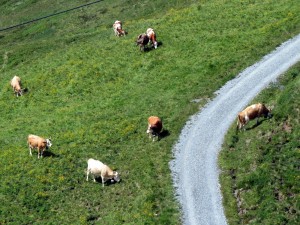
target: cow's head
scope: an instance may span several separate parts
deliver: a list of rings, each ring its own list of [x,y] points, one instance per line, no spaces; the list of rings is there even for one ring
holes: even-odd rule
[[[264,114],[264,118],[271,118],[272,116],[271,112],[273,107],[266,108],[268,107],[264,106],[263,113]]]
[[[159,137],[160,130],[156,127],[154,126],[149,126],[147,130],[147,135],[148,133],[150,138],[152,135],[153,139],[155,137]]]
[[[121,178],[120,180],[120,176],[118,172],[116,171],[112,172],[114,173],[113,179],[115,180],[113,181],[120,182]]]
[[[20,96],[22,96],[24,91],[24,89],[19,89],[21,90],[15,91],[17,97]]]
[[[46,139],[46,144],[47,148],[50,148],[52,145],[51,139],[49,138],[50,139]]]
[[[270,108],[268,108],[268,112],[267,116],[268,118],[272,118],[272,116],[273,116],[271,112],[273,110]]]

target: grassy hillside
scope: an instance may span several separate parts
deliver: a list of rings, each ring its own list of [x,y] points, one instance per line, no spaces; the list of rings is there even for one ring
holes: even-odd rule
[[[0,202],[0,224],[180,224],[179,208],[174,196],[168,164],[172,157],[172,148],[187,118],[205,104],[217,89],[243,69],[252,64],[281,43],[299,33],[300,18],[297,0],[267,1],[149,1],[125,1],[118,0],[101,2],[94,5],[0,33],[0,165]],[[0,27],[4,27],[86,3],[87,1],[50,1],[27,0],[23,1],[1,1]],[[104,187],[85,180],[86,160],[91,157],[99,159],[121,173],[122,182]],[[48,157],[38,160],[35,153],[31,158],[25,141],[29,133],[52,138],[53,144]],[[169,135],[154,144],[146,136],[147,118],[151,115],[161,116]],[[160,47],[142,54],[134,43],[137,36],[149,27],[155,28]],[[28,91],[24,96],[18,98],[13,95],[9,82],[14,75],[19,75]],[[113,35],[112,24],[116,19],[122,20],[124,28],[129,32],[126,37],[118,38]]]
[[[265,102],[266,105],[275,107],[272,111],[273,118],[269,120],[261,120],[260,126],[256,126],[254,121],[248,124],[246,131],[235,134],[235,124],[226,137],[223,150],[220,155],[220,162],[222,171],[221,180],[227,217],[230,224],[298,224],[300,219],[299,196],[300,191],[299,186],[299,170],[300,130],[299,122],[300,120],[299,106],[300,98],[299,90],[300,84],[300,64],[298,64],[283,76],[280,81],[262,92],[253,102]]]

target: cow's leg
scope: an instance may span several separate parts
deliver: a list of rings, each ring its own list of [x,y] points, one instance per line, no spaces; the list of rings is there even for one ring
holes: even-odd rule
[[[260,124],[259,123],[259,117],[257,117],[256,125]]]
[[[244,131],[246,131],[246,124],[245,124],[242,126]]]
[[[87,169],[87,176],[86,181],[88,181],[89,172],[90,172],[88,167]]]
[[[102,185],[104,188],[105,178],[101,176],[102,184]]]
[[[243,127],[243,124],[240,123],[239,126],[240,131]]]
[[[156,141],[159,141],[159,135],[157,134],[155,134],[153,142],[154,141],[155,141],[156,138]]]
[[[30,148],[29,146],[30,155],[32,156],[31,146]]]

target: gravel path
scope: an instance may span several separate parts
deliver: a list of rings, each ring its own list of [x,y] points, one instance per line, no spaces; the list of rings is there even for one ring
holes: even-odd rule
[[[230,126],[235,120],[237,115],[262,89],[266,87],[289,68],[300,60],[300,34],[294,38],[284,43],[273,52],[266,56],[259,62],[248,68],[240,74],[234,79],[225,84],[220,90],[216,92],[216,97],[203,108],[198,114],[191,117],[183,129],[178,142],[174,147],[174,160],[170,162],[170,167],[172,171],[174,184],[177,196],[182,208],[183,219],[183,224],[200,225],[223,225],[227,224],[222,204],[222,199],[218,177],[219,173],[217,162],[217,157],[220,150],[225,135]]]

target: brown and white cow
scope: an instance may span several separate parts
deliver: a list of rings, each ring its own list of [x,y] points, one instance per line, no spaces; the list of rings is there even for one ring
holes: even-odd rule
[[[147,35],[152,46],[156,49],[158,45],[157,41],[156,40],[156,35],[155,31],[151,28],[148,28],[146,32]]]
[[[30,134],[29,136],[28,134],[28,138],[27,142],[29,147],[31,157],[32,155],[32,149],[37,149],[38,151],[38,158],[43,156],[43,153],[44,151],[52,146],[51,139],[45,139],[36,135],[34,135]]]
[[[101,162],[101,161],[90,158],[87,162],[88,163],[87,172],[87,176],[86,180],[88,181],[89,174],[91,173],[93,175],[93,179],[95,183],[96,182],[95,178],[100,176],[102,181],[102,185],[104,188],[104,184],[107,180],[112,179],[117,182],[120,182],[120,177],[118,172],[111,169],[106,165]]]
[[[137,38],[136,44],[139,46],[141,51],[145,51],[145,47],[149,42],[149,36],[148,38],[147,34],[140,34]]]
[[[126,31],[122,29],[122,22],[118,20],[116,20],[113,25],[113,29],[115,33],[115,35],[120,37],[121,36],[126,35],[127,33]]]
[[[16,76],[14,76],[11,81],[10,83],[12,88],[13,88],[13,90],[17,97],[22,95],[23,93],[23,89],[21,87],[21,81],[20,77]]]
[[[149,136],[149,138],[152,138],[153,142],[156,136],[158,140],[159,138],[160,133],[162,130],[163,126],[162,121],[159,117],[155,116],[150,116],[148,119],[148,127],[146,132]]]
[[[237,130],[240,129],[241,129],[251,120],[257,119],[257,125],[258,123],[259,117],[264,116],[265,118],[267,117],[271,117],[271,113],[270,115],[271,110],[267,108],[264,104],[260,103],[258,103],[249,106],[243,110],[243,111],[238,114],[237,123]]]

